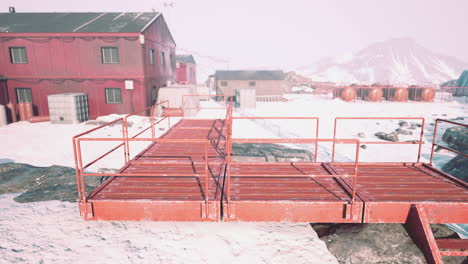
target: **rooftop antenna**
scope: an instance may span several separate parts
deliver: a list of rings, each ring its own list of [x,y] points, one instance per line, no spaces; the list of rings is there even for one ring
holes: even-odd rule
[[[176,2],[173,0],[165,0],[163,1],[163,5],[164,9],[167,11],[167,19],[168,25],[169,25],[173,24],[171,22],[171,10],[174,6],[174,2]]]
[[[11,7],[13,6],[9,7],[9,12],[12,13],[16,13],[15,8],[16,7]]]

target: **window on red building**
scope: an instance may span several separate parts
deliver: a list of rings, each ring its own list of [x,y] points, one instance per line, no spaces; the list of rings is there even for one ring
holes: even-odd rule
[[[154,57],[155,51],[154,49],[150,49],[149,54],[149,58],[150,64],[154,64]]]
[[[174,70],[175,70],[176,66],[175,58],[173,53],[171,53],[170,56],[170,61],[171,69]]]
[[[11,63],[18,64],[24,64],[28,63],[26,49],[25,47],[11,47],[9,48],[10,52],[10,59]]]
[[[166,62],[165,64],[165,53],[163,52],[161,52],[161,65],[164,66],[165,66]]]
[[[222,81],[221,84],[221,86],[227,86],[227,82],[226,81]]]
[[[119,88],[105,88],[106,103],[109,104],[121,104],[122,102],[122,96],[121,89]]]
[[[30,88],[16,88],[17,102],[20,103],[32,103],[32,89]]]
[[[158,90],[156,86],[153,86],[151,92],[152,105],[153,104],[155,104],[157,100]]]
[[[254,81],[250,81],[249,84],[249,86],[256,86],[256,82]]]
[[[119,52],[117,47],[103,47],[101,48],[102,58],[102,63],[107,64],[112,64],[119,63],[120,61],[119,56]]]

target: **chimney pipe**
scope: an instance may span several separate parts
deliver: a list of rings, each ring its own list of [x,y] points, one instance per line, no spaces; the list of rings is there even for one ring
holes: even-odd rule
[[[9,7],[9,12],[11,13],[15,13],[16,11],[15,12],[15,7]]]

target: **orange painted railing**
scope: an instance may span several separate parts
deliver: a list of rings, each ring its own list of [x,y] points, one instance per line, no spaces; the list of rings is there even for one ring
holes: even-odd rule
[[[445,123],[452,124],[457,126],[468,127],[468,124],[465,124],[448,120],[442,119],[436,119],[435,122],[434,132],[432,144],[430,160],[430,165],[433,165],[433,160],[435,149],[435,147],[441,148],[448,151],[455,153],[464,157],[468,157],[468,154],[463,153],[454,149],[441,145],[437,143],[437,135],[438,131],[439,123]]]
[[[313,138],[317,139],[319,134],[319,118],[317,117],[231,117],[232,120],[243,120],[241,119],[248,120],[314,120],[316,125],[315,128],[315,135],[312,135]],[[318,148],[318,142],[315,142],[314,159],[315,162],[317,162]]]
[[[183,144],[192,143],[204,143],[204,154],[200,157],[204,157],[204,169],[205,185],[203,189],[203,194],[205,202],[209,201],[209,187],[208,148],[209,140],[193,139],[171,139],[149,138],[78,138],[76,141],[76,154],[79,158],[77,162],[77,168],[79,184],[79,192],[80,202],[86,203],[88,199],[84,177],[89,176],[108,176],[117,177],[124,176],[129,177],[154,176],[154,173],[128,173],[122,172],[133,163],[130,161],[126,161],[125,166],[117,173],[85,173],[84,170],[92,164],[96,162],[96,160],[94,160],[85,165],[83,164],[82,155],[81,142],[86,141],[111,142],[115,141],[136,142],[168,143],[179,143]],[[195,174],[185,174],[178,172],[173,175],[165,175],[168,176],[198,176]],[[180,164],[176,162],[163,162],[159,163],[154,163],[154,165],[159,164],[165,166],[169,165]],[[87,215],[87,207],[83,207],[84,215]],[[106,155],[110,153],[109,151]]]
[[[417,120],[421,121],[421,130],[420,134],[419,141],[411,142],[401,142],[379,141],[360,141],[360,143],[365,144],[391,144],[395,145],[400,144],[419,144],[416,163],[420,161],[421,152],[423,141],[423,137],[425,125],[425,119],[422,117],[336,117],[334,123],[334,130],[333,139],[337,139],[338,121],[343,120]],[[336,142],[333,142],[332,153],[332,162],[334,161],[335,157]]]
[[[226,102],[227,98],[227,96],[223,95],[208,95],[196,94],[194,95],[183,95],[182,98],[182,104],[181,108],[184,110],[195,109],[199,110],[204,109],[221,109],[223,110],[227,108],[227,106],[219,107],[211,107],[213,108],[205,107],[185,107],[185,103],[186,97],[200,97],[202,98],[207,97],[211,99],[212,97],[219,98],[223,98],[222,102]]]

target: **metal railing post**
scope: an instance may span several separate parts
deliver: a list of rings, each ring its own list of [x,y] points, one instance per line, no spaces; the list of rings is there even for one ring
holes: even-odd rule
[[[72,140],[73,146],[73,150],[75,165],[75,175],[77,184],[78,194],[78,202],[81,204],[83,198],[81,192],[81,179],[79,178],[84,177],[81,175],[81,171],[79,166],[78,157],[78,152],[76,144],[76,137],[73,137]]]
[[[78,165],[81,176],[80,179],[81,194],[82,198],[82,203],[80,203],[84,206],[83,211],[85,219],[89,218],[88,217],[87,197],[85,182],[84,177],[82,174],[83,168],[83,163],[81,157],[82,157],[81,144],[81,139],[78,139],[77,142],[77,148],[79,160],[78,161]]]
[[[335,118],[334,123],[334,128],[333,139],[336,139],[337,123],[337,118]],[[335,141],[333,141],[332,146],[332,162],[334,162],[335,152]]]
[[[315,143],[314,163],[315,162],[317,162],[318,156],[318,140]],[[319,136],[319,120],[318,118],[314,120],[316,120],[316,128],[315,139],[318,139]]]
[[[437,133],[438,129],[439,119],[436,119],[435,121],[435,125],[434,129],[432,145],[431,150],[430,161],[430,165],[433,165],[433,161],[434,153],[437,137]]]
[[[423,139],[425,124],[425,120],[426,119],[422,118],[421,130],[419,144],[418,150],[417,163],[421,162],[420,161],[421,153],[422,149]]]
[[[150,119],[152,130],[151,129],[152,134],[152,138],[155,138],[155,119],[154,121],[155,117],[154,113],[155,109],[155,106],[153,106],[149,109],[151,109]]]

